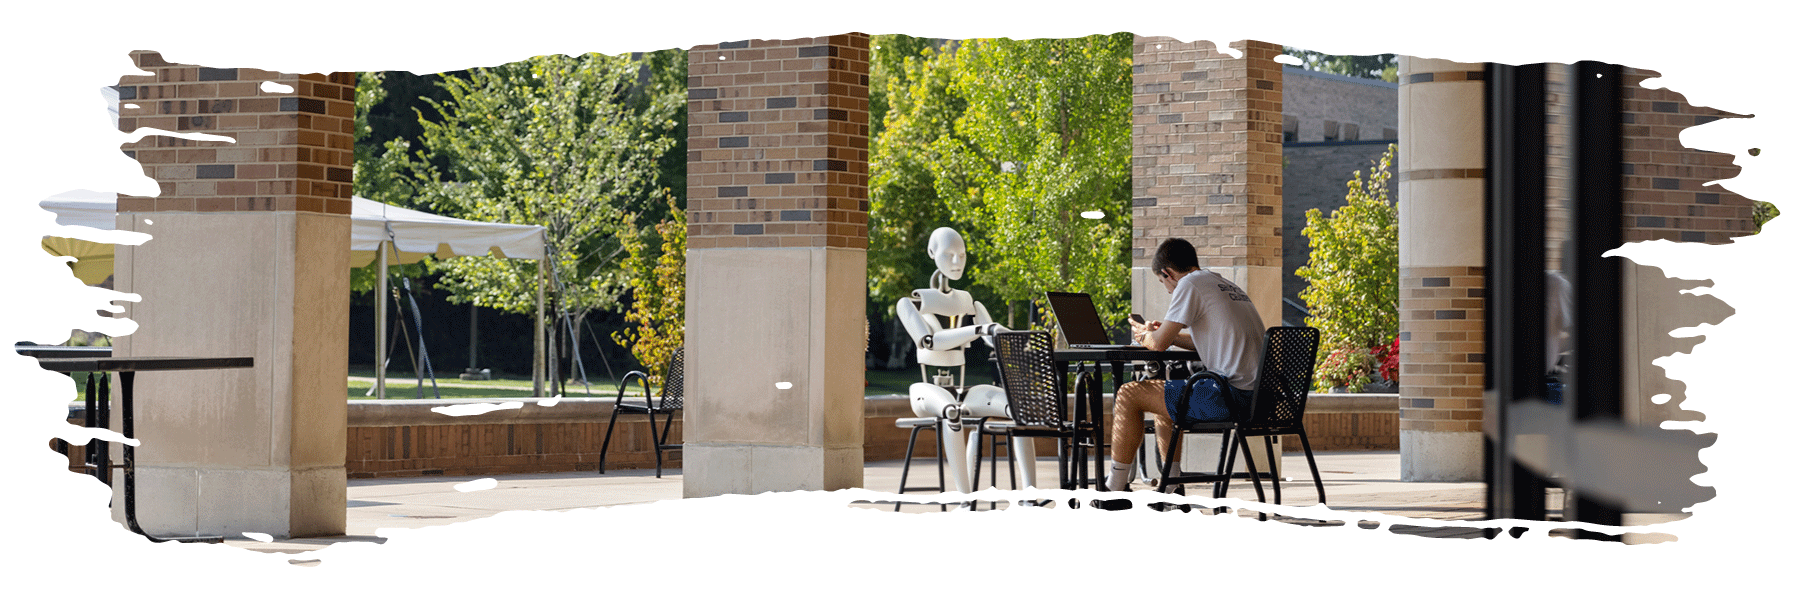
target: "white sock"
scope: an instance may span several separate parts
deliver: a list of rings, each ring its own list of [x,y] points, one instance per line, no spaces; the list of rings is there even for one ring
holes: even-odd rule
[[[1120,463],[1109,459],[1110,465],[1110,471],[1105,482],[1106,488],[1110,491],[1129,491],[1129,483],[1134,463]]]

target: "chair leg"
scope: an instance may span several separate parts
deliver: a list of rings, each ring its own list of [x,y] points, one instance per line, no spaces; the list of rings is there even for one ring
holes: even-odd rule
[[[967,440],[973,453],[973,458],[967,466],[971,472],[971,491],[978,491],[980,487],[980,463],[982,456],[982,448],[983,435],[979,422],[969,433],[972,439]],[[966,423],[965,429],[969,427]]]
[[[662,473],[663,451],[667,444],[668,437],[672,426],[674,411],[668,411],[660,436],[657,435],[654,413],[648,416],[655,447],[656,459],[656,477],[660,478]]]
[[[1004,436],[1005,440],[1004,444],[1007,449],[1007,456],[1011,486],[1012,489],[1018,489],[1018,470],[1019,472],[1017,457],[1013,451],[1012,443],[1015,438],[1009,433]],[[999,450],[996,450],[996,456]]]
[[[907,489],[906,483],[908,479],[909,473],[917,438],[920,432],[923,427],[914,426],[910,434],[908,445],[904,456],[902,474],[897,493],[902,494],[906,493]],[[895,501],[895,511],[898,512],[904,502]],[[941,478],[941,461],[940,463],[940,480]]]
[[[599,467],[598,471],[601,475],[605,473],[604,467],[606,455],[610,444],[610,441],[619,411],[615,404],[608,426],[607,431],[604,437],[603,444],[599,459]]]
[[[1301,441],[1308,465],[1315,480],[1315,486],[1318,492],[1319,504],[1326,505],[1326,497],[1324,488],[1309,441],[1304,429],[1300,429],[1298,435]]]
[[[947,491],[947,484],[945,476],[946,456],[945,458],[942,436],[946,435],[946,428],[942,420],[936,420],[932,428],[934,435],[933,447],[937,465],[938,481],[937,490],[941,493]],[[947,511],[949,505],[940,503],[940,512]]]
[[[1279,474],[1279,460],[1273,448],[1272,436],[1263,436],[1263,440],[1265,444],[1266,456],[1270,457],[1270,478],[1273,490],[1274,503],[1278,505],[1282,504],[1280,485],[1281,476]]]
[[[1214,498],[1222,498],[1226,497],[1233,472],[1235,468],[1235,463],[1237,447],[1235,441],[1236,429],[1221,432],[1219,468],[1214,472],[1221,477],[1214,485]]]
[[[1266,501],[1261,483],[1260,473],[1254,462],[1254,458],[1248,445],[1247,439],[1241,432],[1236,435],[1236,443],[1242,447],[1247,469],[1251,477],[1257,496],[1257,500],[1260,504]],[[1259,520],[1266,520],[1267,514],[1259,512]]]
[[[1176,431],[1172,436],[1168,449],[1162,456],[1158,469],[1159,474],[1157,492],[1166,494],[1168,486],[1167,482],[1170,478],[1172,465],[1175,464],[1174,457],[1178,455],[1182,438],[1182,432]],[[1172,475],[1181,476],[1179,472]]]
[[[1069,447],[1069,439],[1057,438],[1057,457],[1059,486],[1064,490],[1075,489],[1069,474],[1068,460],[1072,451]]]

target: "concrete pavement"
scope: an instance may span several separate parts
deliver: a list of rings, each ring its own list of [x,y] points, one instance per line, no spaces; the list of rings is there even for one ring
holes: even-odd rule
[[[478,477],[424,477],[351,480],[348,485],[347,535],[338,537],[259,541],[240,536],[227,538],[228,545],[266,552],[299,553],[346,541],[379,542],[378,529],[440,526],[483,518],[510,510],[553,511],[680,499],[682,491],[681,470],[667,468],[660,480],[647,470],[614,471],[603,475],[591,472],[495,475],[493,488],[459,492]],[[1392,451],[1322,452],[1316,456],[1332,509],[1375,512],[1416,519],[1481,520],[1484,483],[1399,482],[1400,453]],[[1291,451],[1284,456],[1283,505],[1304,507],[1318,502],[1303,455]],[[901,461],[881,461],[866,465],[864,489],[887,492],[898,489]],[[929,459],[915,461],[909,486],[935,484],[936,469]],[[1256,496],[1248,481],[1233,483],[1228,497],[1251,500]],[[1055,460],[1039,460],[1039,482],[1055,482]],[[936,505],[905,505],[903,512],[937,512]],[[856,505],[874,510],[894,510],[891,503]],[[1441,535],[1466,536],[1471,531],[1444,530]],[[1189,490],[1196,499],[1207,494],[1202,490]],[[1006,472],[1001,472],[1002,487],[1009,487]],[[1561,504],[1558,498],[1552,497],[1552,509]],[[1140,482],[1133,489],[1146,489]]]

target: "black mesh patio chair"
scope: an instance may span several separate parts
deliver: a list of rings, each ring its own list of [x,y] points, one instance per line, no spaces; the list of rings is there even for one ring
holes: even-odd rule
[[[1299,436],[1321,503],[1325,503],[1325,492],[1303,423],[1306,402],[1312,385],[1319,337],[1319,330],[1308,327],[1273,327],[1266,331],[1264,349],[1252,402],[1243,415],[1233,415],[1236,420],[1225,422],[1185,422],[1186,397],[1178,404],[1174,435],[1162,460],[1158,491],[1166,491],[1173,485],[1191,483],[1214,483],[1214,498],[1223,498],[1231,479],[1248,477],[1253,481],[1259,503],[1265,499],[1260,479],[1266,474],[1273,484],[1275,505],[1281,503],[1278,465],[1272,465],[1265,473],[1255,465],[1247,439],[1260,436],[1270,457],[1274,455],[1272,437],[1290,434]],[[1219,433],[1225,436],[1221,445],[1218,469],[1211,473],[1169,473],[1170,464],[1179,451],[1182,433]],[[1203,371],[1187,379],[1190,389],[1204,377],[1214,377],[1223,386],[1228,384],[1222,376]],[[1233,475],[1235,453],[1242,448],[1248,473]]]
[[[664,450],[681,450],[681,443],[669,444],[668,440],[675,413],[683,408],[684,368],[684,349],[678,347],[670,358],[665,373],[660,397],[652,396],[648,374],[640,371],[629,372],[621,381],[599,458],[599,473],[605,473],[605,461],[613,431],[620,414],[643,414],[648,416],[653,448],[656,456],[656,477],[661,478]],[[625,399],[624,393],[634,379],[639,382],[643,391],[643,399]],[[659,433],[656,423],[656,415],[666,415]]]
[[[993,423],[990,427],[1016,437],[1049,437],[1058,439],[1057,453],[1059,485],[1064,489],[1075,489],[1079,476],[1070,466],[1082,464],[1080,437],[1087,432],[1069,419],[1068,401],[1064,389],[1064,372],[1058,368],[1051,355],[1053,339],[1048,331],[1015,331],[995,334],[994,339],[1002,385],[1007,395],[1011,424]],[[1084,390],[1094,384],[1089,373],[1083,372],[1077,378],[1077,388]]]

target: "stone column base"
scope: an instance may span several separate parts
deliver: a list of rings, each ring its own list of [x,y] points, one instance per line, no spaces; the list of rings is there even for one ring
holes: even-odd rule
[[[1400,434],[1401,460],[1401,480],[1408,482],[1483,482],[1482,432],[1444,432],[1401,429]]]
[[[847,489],[862,486],[861,478],[849,475],[861,472],[863,457],[861,447],[836,449],[813,446],[790,446],[688,442],[683,445],[683,496],[687,498],[706,497],[728,494],[754,494],[778,491]]]
[[[338,535],[346,531],[346,475],[344,467],[303,469],[251,469],[139,466],[136,475],[136,510],[138,522],[147,534],[162,536],[240,536],[246,532],[264,533],[278,539]],[[124,523],[123,485],[114,485],[113,519]]]

